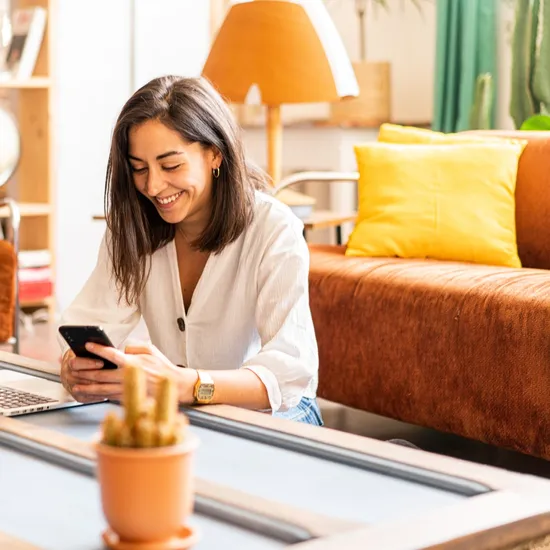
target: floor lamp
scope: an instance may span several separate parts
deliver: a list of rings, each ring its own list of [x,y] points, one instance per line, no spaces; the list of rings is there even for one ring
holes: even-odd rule
[[[251,86],[257,86],[261,97],[261,103],[267,106],[267,170],[275,186],[281,179],[282,133],[281,104],[335,102],[347,97],[355,97],[360,93],[351,63],[339,34],[322,0],[244,0],[231,6],[215,38],[203,69],[203,73],[226,99],[233,103],[245,103]]]

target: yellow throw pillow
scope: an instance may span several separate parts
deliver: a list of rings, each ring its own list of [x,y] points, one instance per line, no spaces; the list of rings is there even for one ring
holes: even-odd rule
[[[429,143],[442,142],[445,138],[446,134],[426,129],[389,123],[385,123],[380,126],[378,138],[379,142],[404,144]]]
[[[515,214],[515,190],[518,161],[525,144],[504,141],[451,144],[400,144],[373,142],[355,146],[355,152],[360,176],[358,185],[359,203],[357,223],[349,239],[346,254],[350,256],[377,256],[409,258],[429,258],[514,267],[520,267],[521,263],[517,252]]]
[[[428,129],[400,125],[389,123],[385,123],[380,126],[378,138],[379,142],[387,143],[410,144],[438,144],[461,143],[498,142],[508,141],[514,143],[521,143],[521,140],[496,136],[471,134],[467,133],[450,133],[448,134]]]

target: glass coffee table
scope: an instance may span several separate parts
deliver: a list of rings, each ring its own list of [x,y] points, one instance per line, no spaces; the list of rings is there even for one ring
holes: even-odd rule
[[[189,523],[200,535],[194,548],[205,550],[217,548],[254,549],[289,548],[299,550],[352,549],[471,548],[511,548],[518,543],[543,537],[550,529],[550,484],[545,480],[474,464],[327,429],[300,424],[249,411],[225,406],[184,409],[200,442],[195,461],[196,487],[195,509]],[[40,548],[62,550],[93,550],[102,548],[101,533],[107,527],[101,511],[92,441],[106,412],[119,406],[110,402],[0,419],[0,532]]]

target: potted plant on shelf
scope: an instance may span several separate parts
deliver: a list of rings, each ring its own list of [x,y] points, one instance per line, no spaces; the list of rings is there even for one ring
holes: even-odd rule
[[[97,476],[100,487],[102,508],[109,527],[103,534],[103,540],[108,547],[117,549],[146,547],[163,548],[188,548],[196,542],[197,535],[187,524],[187,518],[192,512],[194,497],[192,459],[198,444],[198,438],[188,430],[188,418],[179,412],[176,385],[172,379],[164,378],[159,381],[154,397],[147,397],[146,374],[139,368],[128,366],[124,370],[123,411],[122,418],[115,411],[107,414],[101,426],[101,431],[95,446],[97,455]]]
[[[391,65],[389,61],[373,61],[368,58],[367,51],[367,38],[366,34],[367,18],[369,7],[373,9],[380,8],[389,10],[388,0],[354,0],[359,27],[359,60],[351,62],[359,85],[360,93],[358,97],[330,104],[330,121],[337,124],[345,124],[367,126],[378,126],[385,122],[391,121]],[[328,8],[334,4],[351,1],[349,0],[325,0]],[[409,0],[420,12],[422,0]]]

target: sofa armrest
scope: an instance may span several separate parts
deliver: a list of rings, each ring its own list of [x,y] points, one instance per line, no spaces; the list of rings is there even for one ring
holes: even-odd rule
[[[21,213],[18,203],[13,198],[5,197],[0,199],[0,209],[6,212],[3,216],[7,219],[5,239],[2,243],[1,252],[3,265],[0,273],[3,283],[4,295],[2,299],[1,327],[0,342],[11,344],[13,352],[18,354],[20,349],[19,324],[20,307],[19,292],[19,273],[18,266],[19,244],[19,236]]]
[[[319,395],[333,401],[389,417],[545,457],[550,459],[550,408],[548,395],[550,386],[550,272],[544,270],[503,268],[461,263],[383,258],[354,258],[345,256],[343,247],[311,246],[310,298],[320,355],[320,376]]]

